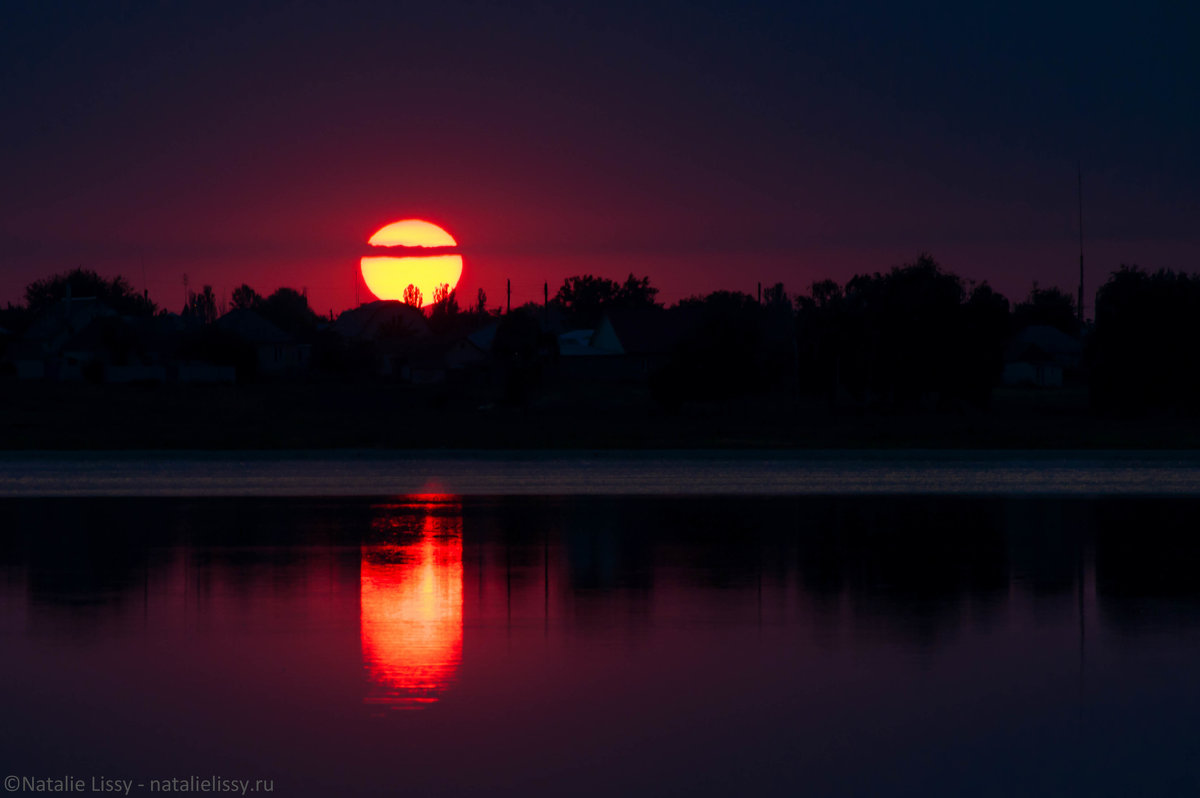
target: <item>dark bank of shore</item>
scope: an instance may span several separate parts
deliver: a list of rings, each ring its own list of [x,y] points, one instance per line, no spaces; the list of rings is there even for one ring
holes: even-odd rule
[[[688,406],[674,415],[657,409],[641,389],[589,386],[550,391],[521,409],[456,399],[437,387],[368,383],[268,383],[244,386],[112,386],[4,382],[0,402],[0,450],[102,450],[151,449],[266,450],[354,448],[399,449],[903,449],[1200,449],[1200,420],[1184,417],[1111,418],[1089,412],[1083,390],[999,392],[989,410],[892,414],[846,410],[834,412],[823,401],[778,395]]]

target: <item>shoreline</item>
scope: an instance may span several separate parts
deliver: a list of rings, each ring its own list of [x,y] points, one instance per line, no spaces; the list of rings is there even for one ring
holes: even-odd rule
[[[792,452],[787,456],[761,451],[605,451],[505,452],[487,451],[359,452],[220,452],[194,451],[184,452],[0,453],[0,497],[13,499],[63,497],[304,497],[309,498],[431,496],[901,496],[1200,497],[1200,452],[1184,456],[1168,451],[953,451]]]

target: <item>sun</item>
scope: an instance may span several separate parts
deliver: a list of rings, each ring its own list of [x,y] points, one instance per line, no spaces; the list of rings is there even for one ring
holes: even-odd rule
[[[406,288],[411,284],[420,291],[423,305],[433,304],[435,290],[445,283],[453,291],[461,277],[463,262],[462,256],[457,254],[420,254],[406,248],[401,256],[366,256],[361,259],[361,274],[368,288],[377,298],[384,300],[403,300]],[[373,234],[368,241],[371,246],[381,248],[393,247],[438,249],[457,246],[457,241],[445,230],[437,225],[418,219],[406,219],[386,225]]]

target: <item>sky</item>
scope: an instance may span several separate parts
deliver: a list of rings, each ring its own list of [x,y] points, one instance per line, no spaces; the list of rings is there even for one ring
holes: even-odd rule
[[[284,285],[306,290],[314,310],[339,312],[371,297],[357,274],[367,237],[388,222],[417,217],[443,225],[461,243],[465,261],[459,296],[472,303],[480,287],[497,307],[511,278],[514,305],[555,290],[569,274],[648,275],[668,303],[693,294],[782,282],[795,294],[819,279],[886,270],[928,251],[947,269],[1020,300],[1035,281],[1074,291],[1078,280],[1077,168],[1082,167],[1088,315],[1094,290],[1119,264],[1200,271],[1200,47],[1200,6],[1190,2],[1093,3],[995,2],[544,2],[312,2],[162,3],[9,3],[0,32],[0,302],[17,302],[30,281],[78,266],[124,277],[168,310],[182,307],[185,287],[209,284],[224,298],[244,281],[264,294]]]

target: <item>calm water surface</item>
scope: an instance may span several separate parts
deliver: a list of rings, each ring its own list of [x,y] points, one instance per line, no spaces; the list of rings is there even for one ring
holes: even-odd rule
[[[131,778],[266,778],[284,796],[348,795],[1191,795],[1200,790],[1200,546],[1197,498],[792,496],[788,497],[497,497],[430,494],[386,499],[9,498],[0,502],[1,775]]]

